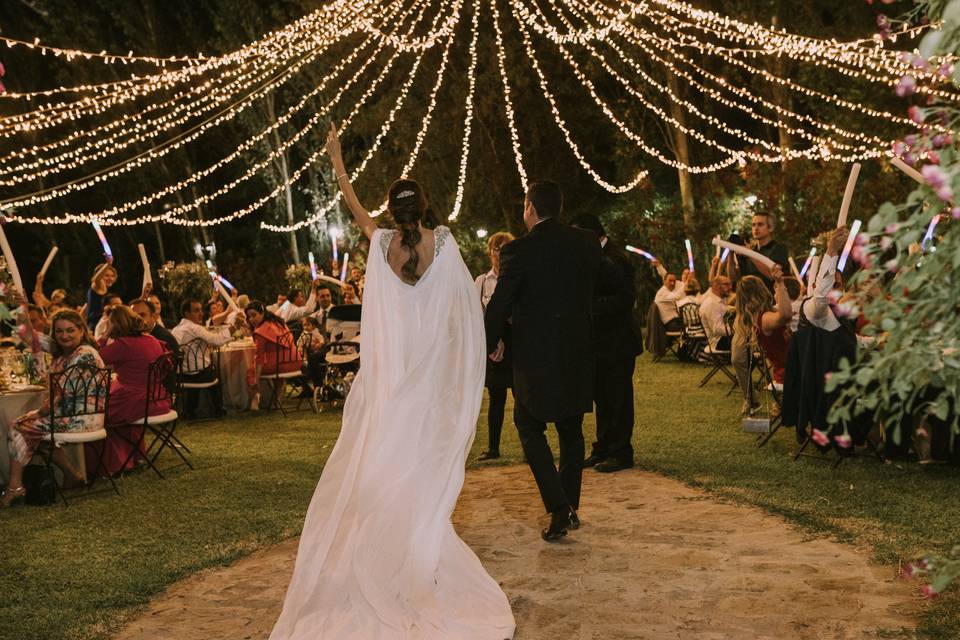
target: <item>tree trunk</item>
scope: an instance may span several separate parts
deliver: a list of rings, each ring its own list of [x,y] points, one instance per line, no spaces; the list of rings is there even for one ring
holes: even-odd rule
[[[289,181],[289,167],[286,152],[280,154],[278,164],[281,178],[285,184],[285,201],[287,213],[287,221],[291,226],[295,222],[292,191]],[[289,231],[290,249],[294,263],[298,265],[301,263],[297,240],[295,231]],[[276,122],[274,95],[270,92],[265,99],[265,104],[269,121],[272,124]],[[274,129],[271,137],[275,148],[279,149],[282,145],[278,129]]]
[[[695,230],[695,202],[692,177],[688,170],[677,168],[678,174],[685,234],[691,235]],[[687,134],[676,126],[672,124],[671,129],[675,151],[676,160],[685,165],[690,165]],[[672,100],[670,106],[671,116],[686,129],[686,114],[682,107]],[[676,76],[668,71],[668,86],[671,93],[678,97],[682,96],[680,84]]]

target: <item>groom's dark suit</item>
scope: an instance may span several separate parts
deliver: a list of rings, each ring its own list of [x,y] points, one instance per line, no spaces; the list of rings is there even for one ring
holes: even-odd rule
[[[497,287],[487,307],[485,317],[488,353],[495,352],[506,318],[512,318],[515,411],[514,418],[525,454],[535,477],[547,511],[553,513],[568,507],[578,509],[584,448],[582,429],[583,413],[592,411],[594,358],[591,336],[591,303],[600,261],[600,248],[593,234],[548,218],[540,222],[525,236],[502,247]],[[559,475],[545,436],[546,422],[555,422],[560,442]]]

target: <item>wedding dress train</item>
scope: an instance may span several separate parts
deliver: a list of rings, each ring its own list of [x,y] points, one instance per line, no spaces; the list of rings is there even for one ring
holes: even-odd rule
[[[385,257],[393,231],[378,230],[372,234],[363,303],[361,369],[346,401],[340,436],[325,466],[306,517],[293,576],[270,640],[440,640],[502,640],[513,636],[515,623],[506,595],[452,528],[451,516],[463,483],[465,458],[471,446],[482,397],[485,362],[484,331],[479,299],[450,230],[441,226],[435,231],[436,249],[433,262],[415,286],[403,283],[390,268]]]

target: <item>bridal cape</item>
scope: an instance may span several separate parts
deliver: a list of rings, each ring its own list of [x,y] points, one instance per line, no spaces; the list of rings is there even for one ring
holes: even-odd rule
[[[405,283],[386,264],[386,251],[394,231],[378,229],[371,239],[363,303],[361,368],[345,403],[340,436],[325,466],[306,517],[293,576],[270,640],[447,640],[500,640],[513,637],[515,622],[506,595],[452,528],[451,517],[464,480],[465,460],[473,440],[481,401],[486,358],[481,303],[454,239],[446,227],[435,229],[436,249],[434,260],[415,287]]]

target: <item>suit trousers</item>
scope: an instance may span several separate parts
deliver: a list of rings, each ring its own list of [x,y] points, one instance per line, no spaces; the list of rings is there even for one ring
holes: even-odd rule
[[[633,376],[635,365],[635,358],[631,356],[627,358],[598,359],[596,368],[595,393],[597,441],[593,443],[592,455],[602,459],[610,458],[633,465],[632,437],[634,425],[634,415]]]
[[[553,513],[569,508],[578,509],[581,489],[582,465],[585,447],[582,429],[583,414],[579,414],[554,422],[559,438],[560,449],[559,470],[554,464],[553,453],[546,439],[546,422],[539,420],[528,412],[519,401],[515,401],[514,410],[514,418],[523,450],[535,479],[547,512]]]

